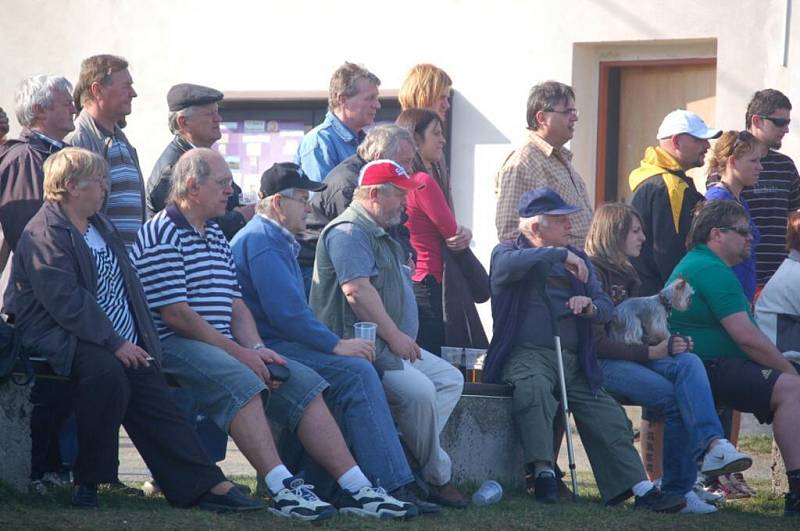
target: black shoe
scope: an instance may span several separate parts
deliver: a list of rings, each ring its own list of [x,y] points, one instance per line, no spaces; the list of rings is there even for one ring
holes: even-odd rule
[[[410,503],[416,506],[420,515],[432,515],[441,513],[441,508],[438,504],[422,500],[410,490],[404,486],[395,490],[390,493],[393,497],[401,501]]]
[[[90,484],[73,485],[71,500],[71,505],[74,507],[86,509],[99,507],[96,485]]]
[[[118,479],[113,482],[105,484],[101,484],[100,488],[105,492],[107,492],[132,496],[145,496],[144,490],[133,487],[131,487],[123,483]]]
[[[636,496],[634,506],[635,509],[640,509],[649,510],[654,512],[667,513],[673,513],[682,510],[686,505],[686,500],[684,496],[666,494],[654,487],[643,496]]]
[[[785,505],[784,516],[789,517],[800,517],[800,493],[796,492],[790,492],[785,494]]]
[[[226,494],[220,495],[215,494],[209,491],[199,498],[197,504],[198,508],[220,513],[229,512],[238,512],[258,510],[266,507],[260,502],[244,495],[235,485]]]
[[[559,497],[558,482],[553,474],[542,473],[534,479],[534,496],[536,501],[547,504],[554,504],[558,502]]]

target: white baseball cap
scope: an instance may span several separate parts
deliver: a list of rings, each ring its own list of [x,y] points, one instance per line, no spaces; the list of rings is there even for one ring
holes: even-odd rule
[[[690,111],[678,109],[671,112],[664,118],[657,132],[657,139],[662,139],[685,133],[700,139],[710,139],[719,137],[722,133],[722,129],[715,129],[709,128],[700,116]]]

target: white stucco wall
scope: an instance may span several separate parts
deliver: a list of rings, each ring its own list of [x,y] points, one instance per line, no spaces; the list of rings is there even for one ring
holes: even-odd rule
[[[598,60],[717,56],[717,127],[742,128],[745,105],[754,91],[769,86],[780,89],[797,102],[793,89],[800,81],[800,47],[790,40],[788,66],[782,66],[786,0],[563,0],[559,2],[499,0],[492,2],[457,0],[385,2],[354,0],[343,2],[296,0],[292,2],[228,0],[224,2],[161,0],[0,0],[3,51],[0,55],[0,107],[13,108],[13,88],[21,78],[38,73],[58,73],[76,82],[80,60],[95,53],[114,53],[128,58],[138,94],[126,133],[138,149],[145,175],[170,137],[166,125],[165,93],[174,82],[195,82],[227,90],[326,90],[331,72],[345,60],[360,62],[380,76],[386,89],[397,89],[410,66],[429,61],[445,69],[454,80],[452,168],[457,215],[475,234],[475,252],[486,262],[495,242],[493,180],[496,169],[524,132],[526,93],[538,80],[555,79],[575,85],[581,118],[572,146],[576,165],[593,195],[596,139]],[[784,152],[799,156],[800,138],[793,130],[784,142]],[[800,23],[797,5],[791,22]],[[13,119],[12,135],[19,131]]]

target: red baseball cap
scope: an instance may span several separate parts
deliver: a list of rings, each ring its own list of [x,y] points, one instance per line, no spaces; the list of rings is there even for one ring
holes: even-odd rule
[[[424,185],[408,175],[404,168],[392,160],[383,159],[374,161],[368,163],[361,169],[358,182],[359,186],[370,186],[384,184],[390,184],[406,190],[417,190],[425,187]]]

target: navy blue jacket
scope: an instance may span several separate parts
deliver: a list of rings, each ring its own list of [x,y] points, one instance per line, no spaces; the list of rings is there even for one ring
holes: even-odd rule
[[[483,380],[488,383],[500,382],[503,367],[515,345],[520,324],[524,322],[527,312],[534,312],[542,318],[535,321],[541,325],[535,330],[526,331],[526,337],[537,338],[532,342],[547,348],[554,348],[552,319],[553,311],[557,312],[556,319],[565,318],[576,319],[581,366],[594,392],[602,386],[602,373],[593,350],[592,323],[603,324],[612,318],[614,310],[613,303],[602,290],[602,286],[590,262],[581,251],[574,248],[543,247],[539,248],[533,247],[522,235],[516,240],[501,241],[492,252],[490,276],[492,297],[493,335],[484,369]],[[547,293],[552,302],[552,310],[543,299],[538,299],[532,305],[527,298],[536,282],[544,283],[548,275],[568,275],[571,286],[570,292],[547,286]],[[570,297],[579,295],[591,297],[598,311],[591,320],[572,316],[565,303]],[[563,267],[567,249],[583,258],[589,270],[589,277],[586,284],[581,283]]]

